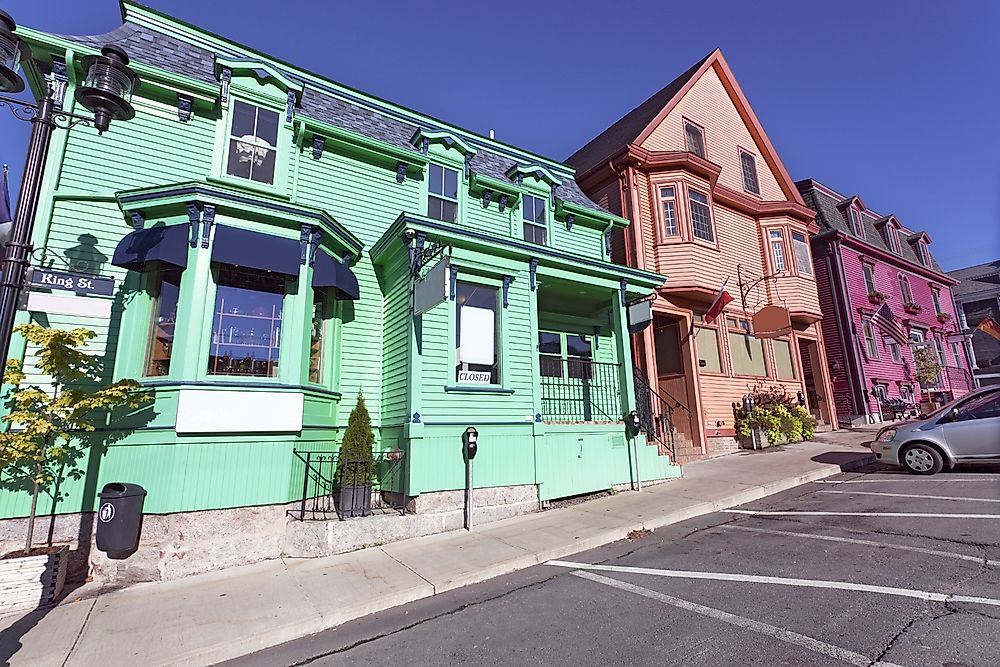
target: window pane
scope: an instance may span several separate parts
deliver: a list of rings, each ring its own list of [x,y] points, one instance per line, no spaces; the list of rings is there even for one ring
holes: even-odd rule
[[[262,109],[258,109],[257,116],[257,125],[255,134],[258,139],[262,140],[272,147],[276,147],[278,134],[279,120],[279,114],[273,111]]]
[[[455,170],[444,168],[444,188],[443,195],[452,199],[457,199],[458,188],[457,184],[458,178],[458,174]]]
[[[251,179],[257,182],[269,184],[273,183],[274,176],[276,152],[273,150],[268,150],[261,148],[257,148],[255,157],[251,165]]]
[[[870,321],[865,321],[862,326],[868,358],[877,359],[879,355],[878,354],[877,342],[873,330],[872,326]]]
[[[208,374],[240,375],[264,377],[277,376],[284,281],[283,275],[224,265],[220,267],[213,322]]]
[[[256,108],[242,101],[236,100],[234,105],[231,135],[237,137],[255,136]]]
[[[744,187],[746,191],[759,195],[759,186],[756,169],[755,160],[755,156],[746,152],[741,151],[741,158]]]
[[[863,268],[866,286],[869,294],[878,291],[875,283],[873,267],[867,264],[864,264]]]
[[[323,353],[326,323],[325,313],[326,307],[324,291],[313,289],[314,307],[312,322],[310,344],[309,371],[309,381],[315,383],[322,382]]]
[[[548,354],[561,355],[562,351],[561,346],[561,337],[559,333],[543,332],[539,332],[539,353]]]
[[[567,350],[567,355],[584,358],[591,358],[592,354],[592,346],[589,338],[581,335],[568,335],[566,336]]]
[[[447,222],[455,222],[457,215],[457,203],[439,198],[435,196],[428,196],[428,217]]]
[[[935,309],[935,313],[941,313],[942,310],[939,297],[939,293],[937,289],[932,289],[931,292],[933,303]]]
[[[664,187],[660,189],[660,194],[661,198],[674,198],[675,195],[673,187]]]
[[[174,336],[181,271],[177,269],[159,271],[157,276],[158,284],[155,291],[150,337],[147,353],[146,376],[166,376],[169,372]]]
[[[712,228],[709,209],[707,205],[707,197],[699,192],[693,191],[689,191],[690,205],[693,230],[696,237],[710,242],[714,242],[714,233]]]
[[[456,381],[463,383],[500,384],[499,365],[499,344],[498,289],[491,287],[458,281],[456,288]]]
[[[791,346],[789,341],[781,340],[773,340],[773,350],[775,359],[776,371],[776,377],[780,379],[795,379],[794,367],[791,354]]]
[[[728,333],[730,351],[732,359],[734,375],[766,376],[766,371],[763,352],[763,342],[754,337],[734,332]]]
[[[542,245],[546,245],[546,229],[544,226],[540,226],[525,222],[523,226],[524,235],[523,237],[525,241]]]
[[[663,206],[665,229],[665,234],[668,236],[676,236],[677,232],[676,217],[674,205],[674,201],[668,200],[663,202]]]
[[[776,271],[785,271],[786,267],[784,255],[784,248],[782,240],[782,232],[775,230],[771,230],[768,235],[771,240],[772,255],[774,262],[774,267]]]
[[[702,129],[686,121],[685,125],[686,147],[688,151],[696,154],[702,157],[705,157],[704,141]]]
[[[812,275],[811,259],[810,255],[809,246],[806,240],[805,235],[793,232],[792,237],[797,271],[803,274]]]
[[[718,333],[717,329],[702,328],[698,328],[697,333],[696,344],[698,353],[699,365],[702,371],[718,373],[722,371],[720,354],[718,343]]]
[[[256,149],[251,145],[234,139],[230,141],[230,145],[227,166],[227,174],[249,179],[251,174],[251,158]]]
[[[562,377],[562,352],[561,337],[559,333],[543,332],[539,332],[539,346],[540,374],[544,377]]]
[[[430,193],[436,194],[440,195],[444,193],[443,169],[438,165],[431,163],[428,170],[428,189]]]

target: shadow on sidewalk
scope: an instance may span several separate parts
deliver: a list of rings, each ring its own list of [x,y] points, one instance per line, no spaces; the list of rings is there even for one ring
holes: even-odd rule
[[[833,452],[827,452],[811,457],[811,461],[819,463],[837,465],[844,471],[850,470],[855,471],[875,465],[875,460],[873,454],[870,461],[859,462],[859,453],[845,451],[841,452],[835,451]]]

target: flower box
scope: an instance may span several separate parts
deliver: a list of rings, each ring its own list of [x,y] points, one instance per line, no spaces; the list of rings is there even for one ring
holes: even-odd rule
[[[8,554],[0,559],[0,615],[18,611],[31,610],[54,602],[60,594],[64,586],[66,575],[69,547],[65,545],[46,549],[41,554],[26,556]]]
[[[911,302],[903,304],[903,308],[906,313],[913,314],[917,314],[921,313],[925,309],[921,304]]]
[[[886,294],[876,291],[874,292],[869,292],[868,297],[870,302],[875,305],[878,305],[882,303],[887,300],[888,296]]]
[[[943,312],[939,312],[936,316],[938,321],[943,324],[951,321],[952,317],[949,313]]]

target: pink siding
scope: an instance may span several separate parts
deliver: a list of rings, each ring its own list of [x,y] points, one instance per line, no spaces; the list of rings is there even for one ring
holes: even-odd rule
[[[897,321],[906,329],[913,326],[923,328],[929,346],[933,348],[935,339],[940,340],[944,358],[941,388],[952,391],[957,398],[970,390],[969,383],[958,381],[967,375],[967,360],[961,359],[961,368],[957,367],[947,336],[955,332],[955,316],[950,289],[938,283],[941,311],[951,316],[951,320],[942,324],[937,318],[931,292],[931,283],[925,278],[909,270],[905,261],[894,265],[874,259],[874,273],[877,290],[889,296],[887,302]],[[863,310],[870,313],[879,306],[870,302],[864,278],[862,257],[858,249],[842,246],[841,255],[849,293],[852,320],[858,332],[866,388],[870,390],[874,381],[887,384],[889,398],[898,398],[901,384],[916,384],[913,379],[913,358],[911,349],[902,348],[902,361],[894,362],[885,343],[885,335],[875,326],[877,358],[869,358],[864,343],[862,326]],[[916,315],[905,312],[898,277],[901,273],[908,278],[913,302],[923,306],[923,311]]]
[[[834,397],[833,402],[838,415],[851,415],[850,385],[848,381],[848,363],[844,349],[841,344],[836,315],[836,310],[830,275],[831,270],[829,261],[833,259],[829,252],[829,246],[824,245],[821,250],[814,248],[813,256],[820,307],[824,315],[821,323],[826,355],[830,371],[831,384]],[[834,263],[834,277],[836,271]]]

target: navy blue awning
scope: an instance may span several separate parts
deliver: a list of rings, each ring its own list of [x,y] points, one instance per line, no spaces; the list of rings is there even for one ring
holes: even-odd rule
[[[112,261],[113,265],[133,270],[141,270],[146,263],[157,261],[182,269],[186,268],[188,247],[187,243],[191,227],[183,225],[161,226],[134,231],[125,236],[119,243],[114,251]]]
[[[360,293],[358,281],[349,266],[336,260],[323,250],[317,250],[315,258],[312,285],[316,288],[331,288],[336,290],[339,299],[355,300],[359,299]]]
[[[217,225],[212,252],[212,261],[227,264],[281,273],[294,276],[298,275],[301,262],[302,247],[299,240],[284,238],[224,225]]]

